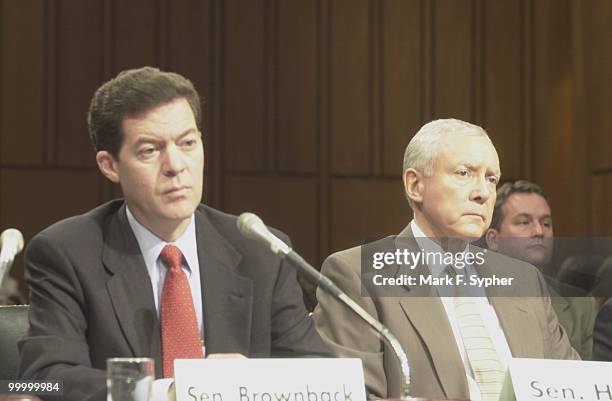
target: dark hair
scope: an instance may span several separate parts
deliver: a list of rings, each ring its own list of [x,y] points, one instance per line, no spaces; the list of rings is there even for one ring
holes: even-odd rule
[[[90,138],[96,151],[106,150],[117,160],[123,140],[122,123],[125,117],[137,117],[157,107],[171,102],[176,99],[185,98],[189,104],[196,120],[197,127],[201,130],[201,108],[199,96],[191,81],[176,73],[165,72],[153,67],[142,67],[142,68],[126,70],[119,73],[116,77],[105,83],[97,89],[91,101],[87,117]]]
[[[548,201],[548,198],[546,194],[540,186],[534,183],[524,180],[519,180],[514,182],[507,182],[498,188],[497,195],[490,227],[494,229],[499,230],[505,214],[504,206],[510,195],[517,193],[534,193],[541,196]]]

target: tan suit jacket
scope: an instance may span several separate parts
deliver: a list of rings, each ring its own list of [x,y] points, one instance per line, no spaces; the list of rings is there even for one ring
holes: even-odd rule
[[[446,398],[469,399],[469,394],[465,370],[445,310],[433,287],[403,288],[404,295],[387,296],[383,293],[371,295],[377,290],[369,285],[369,275],[374,274],[368,254],[374,249],[393,250],[401,241],[401,247],[416,252],[420,251],[408,226],[398,237],[389,237],[370,245],[353,248],[333,254],[323,264],[322,271],[373,316],[385,324],[398,339],[407,353],[411,369],[411,395],[437,399]],[[532,266],[488,251],[484,264],[478,268],[479,276],[504,275],[503,267],[512,268],[524,294],[533,294],[533,297],[499,297],[503,292],[487,291],[490,301],[496,312],[513,357],[580,359],[572,347],[553,310],[541,274]],[[383,345],[377,335],[364,323],[345,307],[319,289],[317,295],[319,303],[314,312],[315,323],[327,346],[339,356],[362,358],[366,384],[372,396],[395,397],[400,396],[402,379],[398,363],[390,348]],[[419,265],[412,273],[429,274],[427,266]],[[402,268],[392,267],[399,274]],[[361,272],[362,258],[365,266]]]

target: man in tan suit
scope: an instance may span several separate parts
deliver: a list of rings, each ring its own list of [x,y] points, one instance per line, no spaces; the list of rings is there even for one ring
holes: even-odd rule
[[[515,182],[507,182],[498,189],[491,226],[486,233],[487,246],[491,249],[534,265],[543,271],[550,262],[553,249],[553,219],[547,196],[541,187],[534,183],[522,179]],[[592,353],[593,331],[597,310],[594,298],[589,296],[581,289],[547,278],[547,283],[553,307],[561,324],[568,334],[572,345],[583,359],[590,359]]]
[[[411,367],[411,394],[418,397],[490,400],[499,398],[504,373],[511,357],[561,358],[578,359],[554,313],[541,274],[531,265],[468,245],[475,239],[481,237],[490,224],[500,173],[498,156],[486,132],[482,128],[458,120],[448,119],[430,122],[421,128],[407,146],[404,157],[403,178],[406,197],[415,217],[400,235],[333,254],[323,264],[322,271],[370,313],[388,327],[404,347]],[[327,345],[339,356],[362,358],[364,365],[366,383],[372,396],[395,397],[400,395],[402,379],[395,356],[368,327],[335,300],[318,290],[319,303],[314,313],[317,327]],[[485,338],[489,362],[477,357],[465,326],[466,308],[478,318],[479,334]],[[431,278],[459,281],[458,276],[468,279],[505,278],[513,285],[485,285],[444,287],[431,283]],[[430,280],[422,282],[381,282],[406,277]],[[382,267],[376,263],[384,259],[376,256],[391,255]],[[417,256],[421,257],[413,263],[401,256]],[[430,260],[423,255],[435,255]]]

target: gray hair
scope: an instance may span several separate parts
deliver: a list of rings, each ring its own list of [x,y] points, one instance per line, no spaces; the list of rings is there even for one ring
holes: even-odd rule
[[[402,175],[407,169],[412,168],[427,177],[431,176],[433,173],[434,162],[439,152],[439,146],[443,139],[447,135],[477,135],[485,137],[490,141],[490,138],[484,129],[476,125],[456,119],[439,119],[430,122],[421,127],[419,131],[412,138],[406,148],[404,154]],[[413,202],[407,197],[409,205],[414,208]]]

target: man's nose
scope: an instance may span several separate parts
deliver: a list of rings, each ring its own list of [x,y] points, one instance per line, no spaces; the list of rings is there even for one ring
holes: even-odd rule
[[[474,186],[471,193],[471,200],[475,201],[482,204],[486,202],[492,195],[492,191],[489,185],[486,177],[477,177],[475,179]]]
[[[169,145],[165,150],[165,154],[163,167],[163,171],[165,175],[172,176],[176,175],[185,169],[186,165],[183,156],[184,156],[178,147],[174,145]]]
[[[544,233],[544,229],[542,225],[539,221],[536,220],[533,225],[532,234],[533,237],[543,237]]]

